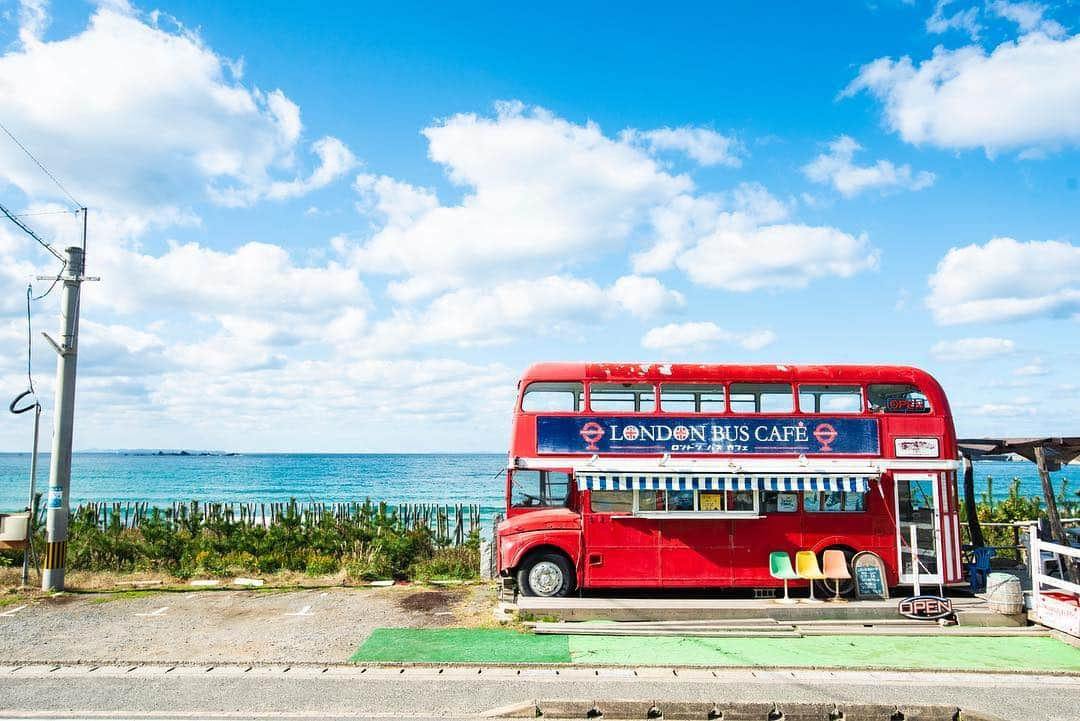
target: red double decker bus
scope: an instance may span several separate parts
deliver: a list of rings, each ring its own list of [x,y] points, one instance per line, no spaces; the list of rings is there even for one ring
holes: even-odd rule
[[[958,453],[950,410],[941,386],[926,372],[910,367],[831,365],[758,365],[543,363],[531,366],[520,380],[509,455],[506,518],[498,527],[498,565],[502,575],[515,577],[523,595],[563,596],[578,588],[645,587],[777,587],[769,572],[770,551],[842,549],[849,557],[866,550],[882,557],[889,586],[919,582],[947,584],[961,582],[957,481]]]

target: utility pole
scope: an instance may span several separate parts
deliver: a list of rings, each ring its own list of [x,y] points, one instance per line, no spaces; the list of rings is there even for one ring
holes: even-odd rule
[[[44,333],[46,339],[58,354],[57,377],[54,412],[54,428],[47,499],[46,544],[41,588],[46,591],[63,591],[67,548],[76,371],[80,296],[81,283],[84,279],[84,250],[79,246],[66,247],[66,263],[61,278],[63,285],[61,303],[60,344]]]

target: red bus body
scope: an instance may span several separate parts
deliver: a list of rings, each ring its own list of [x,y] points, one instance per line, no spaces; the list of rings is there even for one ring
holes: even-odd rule
[[[509,455],[506,518],[498,527],[498,564],[501,574],[512,575],[541,553],[562,555],[573,569],[576,588],[775,587],[783,584],[770,575],[770,552],[842,548],[849,554],[870,550],[883,560],[889,587],[909,583],[916,563],[922,584],[952,584],[962,581],[957,490],[958,451],[951,413],[941,386],[923,370],[900,366],[541,363],[528,368],[519,384]],[[515,502],[515,479],[534,477],[543,470],[547,479],[568,479],[565,497],[550,503],[527,495]],[[582,388],[571,410],[523,411],[524,395],[551,387],[575,395]],[[596,410],[602,394],[621,387],[636,398],[636,410]],[[836,414],[822,408],[836,388],[850,407]],[[784,405],[783,388],[791,386],[791,408],[784,412],[769,412],[765,400]],[[681,401],[694,411],[664,411],[667,397]],[[908,538],[914,524],[918,554],[912,553]],[[871,401],[895,386],[901,393]]]

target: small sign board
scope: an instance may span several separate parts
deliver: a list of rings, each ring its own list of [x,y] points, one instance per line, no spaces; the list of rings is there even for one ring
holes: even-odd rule
[[[903,616],[918,620],[935,620],[948,617],[953,615],[953,608],[950,600],[944,597],[929,595],[922,595],[905,598],[898,603],[898,612]]]
[[[885,579],[885,570],[883,561],[877,554],[870,552],[860,552],[852,558],[852,567],[857,598],[861,600],[886,600],[890,597]]]

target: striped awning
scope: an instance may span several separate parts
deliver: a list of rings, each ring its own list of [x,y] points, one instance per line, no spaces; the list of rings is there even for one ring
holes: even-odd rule
[[[708,491],[731,490],[802,491],[842,491],[863,492],[867,490],[869,481],[877,477],[873,475],[809,474],[802,475],[730,474],[676,474],[584,473],[580,472],[576,475],[579,490],[699,490]]]

